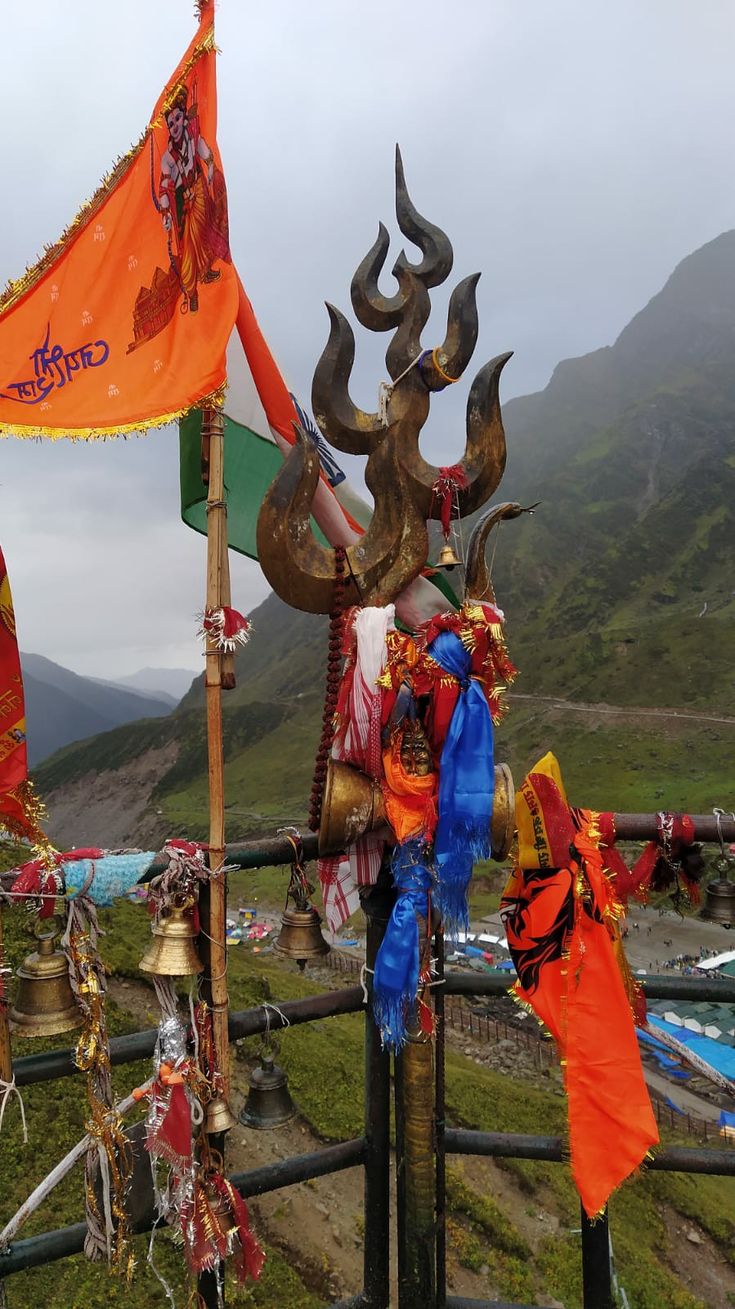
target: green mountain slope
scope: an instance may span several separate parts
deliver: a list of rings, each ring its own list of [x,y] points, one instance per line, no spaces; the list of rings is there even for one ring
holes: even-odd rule
[[[559,701],[511,700],[512,711],[499,734],[499,754],[509,759],[518,777],[542,750],[556,748],[564,764],[570,789],[579,802],[614,808],[706,807],[723,802],[733,725],[709,718],[734,718],[735,587],[731,569],[735,480],[735,231],[691,254],[612,346],[560,364],[544,392],[510,401],[504,410],[509,456],[501,498],[543,502],[535,515],[503,526],[497,548],[494,579],[499,602],[507,614],[509,645],[522,674],[516,688],[523,696],[552,695]],[[321,714],[326,648],[326,620],[291,611],[272,595],[254,614],[254,637],[238,658],[238,687],[224,699],[228,833],[231,838],[288,820],[303,822]],[[38,782],[51,804],[52,828],[71,840],[63,815],[80,815],[70,798],[85,794],[85,822],[104,814],[108,842],[140,839],[140,827],[151,840],[172,831],[205,835],[207,796],[203,677],[198,679],[169,718],[131,725],[62,751],[38,770]],[[687,709],[694,717],[649,718],[634,707]],[[146,789],[145,812],[125,799]],[[102,833],[77,832],[74,840],[103,839]],[[617,715],[593,708],[601,703],[622,709]],[[119,823],[109,800],[119,790]],[[126,815],[135,815],[136,831],[125,830]],[[585,703],[584,711],[564,706],[564,701]]]

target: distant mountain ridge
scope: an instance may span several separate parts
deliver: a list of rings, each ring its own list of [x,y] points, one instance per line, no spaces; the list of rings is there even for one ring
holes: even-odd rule
[[[146,667],[131,674],[115,679],[117,685],[126,686],[138,691],[160,696],[164,698],[169,697],[177,704],[190,688],[192,683],[199,674],[195,671],[181,668],[168,668]]]
[[[506,612],[510,652],[521,670],[520,691],[607,705],[735,710],[732,669],[735,640],[735,584],[732,573],[735,490],[735,232],[727,232],[687,258],[612,345],[559,365],[544,392],[511,400],[503,408],[508,450],[507,469],[495,499],[542,502],[535,515],[502,525],[497,542],[493,580],[499,604]],[[255,613],[251,643],[238,657],[238,688],[224,698],[228,833],[231,838],[288,820],[303,821],[322,705],[327,623],[321,618],[289,610],[273,595]],[[601,717],[515,706],[497,737],[517,776],[545,749],[563,747],[566,775],[584,789],[578,802],[617,807],[647,805],[723,802],[707,790],[713,776],[724,786],[725,729],[685,723],[676,731],[634,717],[616,725]],[[148,757],[164,760],[150,787],[151,832],[206,832],[207,785],[203,677],[199,677],[171,717],[156,725],[138,724],[64,751],[38,772],[60,816],[73,787],[106,786]]]
[[[29,764],[34,767],[64,746],[81,739],[107,731],[122,724],[146,717],[160,717],[171,713],[171,702],[76,674],[41,655],[22,652],[21,659],[24,681]]]

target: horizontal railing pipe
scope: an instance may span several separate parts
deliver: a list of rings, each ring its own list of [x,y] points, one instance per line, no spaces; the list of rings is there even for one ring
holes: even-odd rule
[[[735,1004],[735,978],[711,978],[703,976],[661,975],[637,976],[636,981],[641,983],[644,995],[649,999],[705,1001]],[[451,969],[446,972],[444,991],[448,995],[485,996],[502,996],[507,994],[514,976],[502,970],[484,973],[467,972]]]
[[[659,834],[658,821],[658,814],[626,813],[614,813],[613,818],[617,840],[647,841],[657,839]],[[731,815],[720,817],[719,824],[716,816],[712,813],[703,815],[689,815],[694,827],[694,840],[707,843],[719,843],[720,835],[725,842],[735,842],[735,821]]]
[[[363,1007],[363,991],[359,985],[291,1001],[234,1012],[229,1015],[229,1033],[231,1041],[287,1026],[292,1026],[336,1015],[360,1011]],[[23,1086],[70,1076],[77,1071],[72,1050],[66,1049],[25,1056],[14,1061],[13,1068],[17,1086]],[[153,1056],[157,1033],[155,1028],[110,1039],[111,1064],[122,1065]]]
[[[233,1176],[231,1180],[243,1196],[259,1195],[314,1178],[363,1164],[365,1156],[365,1143],[363,1137],[304,1155],[296,1156],[244,1173]],[[0,1280],[17,1272],[82,1252],[87,1231],[86,1223],[79,1223],[67,1227],[44,1233],[12,1243],[6,1252],[0,1252]],[[151,1223],[137,1225],[135,1231],[139,1233],[150,1230]]]
[[[274,1191],[283,1187],[363,1165],[365,1161],[366,1145],[364,1138],[357,1139],[327,1147],[304,1155],[287,1158],[243,1173],[231,1175],[230,1180],[243,1197],[248,1198]]]
[[[446,1129],[445,1137],[447,1153],[502,1158],[513,1158],[551,1162],[562,1162],[565,1156],[562,1138],[509,1133],[496,1133],[462,1129]],[[716,1150],[669,1147],[658,1152],[646,1164],[647,1169],[725,1176],[735,1176],[735,1150],[729,1149]]]
[[[293,846],[285,836],[277,835],[228,844],[225,848],[226,863],[233,868],[250,871],[263,867],[291,864],[293,857]],[[658,814],[617,813],[613,815],[617,840],[652,840],[658,836]],[[709,843],[735,842],[735,820],[731,817],[721,817],[719,825],[714,814],[691,815],[697,841]],[[315,860],[318,855],[318,833],[307,833],[301,837],[304,860]],[[139,881],[146,882],[166,869],[168,862],[158,853]],[[15,875],[14,869],[0,874],[0,889],[11,890]]]

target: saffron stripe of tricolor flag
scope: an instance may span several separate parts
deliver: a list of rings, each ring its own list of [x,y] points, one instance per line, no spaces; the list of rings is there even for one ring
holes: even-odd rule
[[[260,328],[248,296],[240,282],[238,316],[227,354],[228,385],[225,406],[225,476],[228,510],[228,538],[231,547],[257,560],[255,535],[258,511],[266,492],[295,440],[293,422],[298,422],[317,442],[323,469],[312,507],[313,518],[322,538],[331,545],[354,545],[369,523],[372,511],[352,487],[307,413],[289,391]],[[194,413],[181,422],[182,488],[182,516],[187,524],[206,533],[206,515],[199,473],[199,415]],[[399,619],[412,629],[450,605],[446,591],[427,577],[419,577],[400,595],[396,606]]]

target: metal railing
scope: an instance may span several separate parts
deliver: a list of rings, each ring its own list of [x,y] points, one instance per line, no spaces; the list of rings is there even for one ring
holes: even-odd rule
[[[359,1294],[331,1309],[390,1309],[390,1058],[380,1049],[380,1039],[370,1013],[366,1011],[364,1041],[365,1116],[361,1137],[234,1175],[231,1180],[244,1197],[252,1197],[349,1168],[362,1167],[364,1175],[364,1241],[363,1286]],[[453,1154],[562,1163],[564,1142],[558,1137],[488,1132],[446,1126],[444,1095],[445,1043],[444,996],[498,997],[507,994],[507,974],[443,973],[443,939],[437,936],[436,949],[444,984],[435,989],[437,1017],[434,1123],[436,1220],[426,1238],[425,1256],[435,1271],[435,1292],[428,1302],[423,1290],[406,1279],[408,1237],[401,1212],[400,1158],[398,1200],[399,1309],[534,1309],[498,1301],[473,1300],[446,1295],[446,1157]],[[278,1028],[358,1012],[365,1007],[362,986],[354,986],[272,1006],[230,1013],[230,1038],[238,1039]],[[582,1215],[581,1242],[584,1309],[611,1309],[615,1303],[607,1217],[592,1224]],[[0,1257],[0,1281],[20,1271],[81,1252],[86,1227],[81,1223],[14,1242]],[[647,977],[641,981],[647,998],[700,1000],[735,1004],[735,980],[683,977]],[[695,1149],[677,1146],[661,1150],[649,1166],[654,1170],[735,1176],[735,1152],[731,1149]],[[73,1075],[76,1071],[70,1049],[21,1057],[13,1063],[16,1084],[20,1087]],[[290,863],[292,851],[285,841],[245,843],[237,848],[241,868]],[[153,1055],[156,1032],[152,1029],[112,1039],[112,1062],[120,1066]],[[371,913],[366,896],[368,966],[373,964],[387,915]],[[402,1055],[396,1059],[396,1084],[401,1080]],[[150,1221],[135,1230],[150,1230]],[[396,1124],[400,1154],[400,1122]]]

